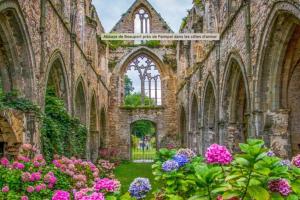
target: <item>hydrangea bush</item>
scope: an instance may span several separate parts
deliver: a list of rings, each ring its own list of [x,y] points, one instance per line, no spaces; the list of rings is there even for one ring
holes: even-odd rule
[[[31,145],[27,144],[22,146],[22,152],[15,160],[11,161],[4,157],[0,161],[0,200],[39,200],[43,199],[60,200],[69,200],[73,199],[78,200],[95,200],[114,199],[119,195],[120,184],[117,180],[100,177],[100,170],[91,162],[78,159],[74,157],[71,158],[56,156],[52,163],[47,164],[43,156],[38,154],[34,156],[35,150]]]
[[[294,157],[292,161],[280,159],[271,151],[266,148],[262,140],[249,139],[246,144],[240,144],[240,154],[232,155],[226,147],[216,144],[211,145],[204,154],[205,157],[197,156],[189,149],[181,149],[177,151],[173,150],[163,149],[159,151],[158,159],[153,166],[155,178],[160,184],[160,189],[156,192],[158,199],[187,200],[185,199],[196,200],[202,200],[212,199],[223,200],[227,199],[234,200],[255,199],[260,200],[277,199],[282,199],[295,200],[300,199],[300,155]]]

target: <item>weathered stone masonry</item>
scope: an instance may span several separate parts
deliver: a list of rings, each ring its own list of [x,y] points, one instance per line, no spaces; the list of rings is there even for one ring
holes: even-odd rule
[[[300,63],[300,5],[298,0],[204,0],[191,9],[181,32],[221,33],[221,41],[211,42],[199,41],[195,42],[179,41],[175,49],[171,42],[162,42],[159,47],[150,48],[145,45],[136,46],[128,44],[112,50],[98,38],[104,31],[91,0],[0,0],[0,74],[4,91],[16,89],[43,108],[47,86],[54,86],[56,93],[65,101],[68,111],[86,124],[89,129],[89,139],[87,145],[88,158],[96,159],[99,147],[116,147],[120,149],[122,158],[130,158],[130,125],[137,120],[146,119],[155,123],[157,128],[158,148],[174,142],[192,148],[201,154],[209,144],[217,142],[227,145],[232,151],[236,151],[238,143],[245,141],[249,137],[263,138],[277,154],[283,157],[289,157],[300,152]],[[155,62],[161,75],[162,85],[162,107],[127,109],[123,107],[124,93],[124,73],[128,63],[140,55],[145,55]],[[4,146],[7,153],[14,155],[21,143],[30,142],[40,146],[39,124],[33,113],[23,113],[13,110],[0,112],[0,141]],[[149,15],[151,33],[168,33],[173,32],[147,0],[136,0],[111,31],[134,33],[134,14],[142,7]]]
[[[83,123],[87,124],[90,133],[87,146],[88,152],[88,157],[95,159],[100,143],[100,135],[106,128],[100,126],[101,122],[101,117],[106,117],[107,112],[109,75],[107,67],[107,47],[99,39],[99,34],[103,33],[104,31],[93,6],[90,0],[81,1],[67,0],[42,0],[38,1],[26,0],[0,0],[0,9],[1,17],[0,22],[1,26],[0,45],[1,69],[7,69],[7,71],[2,70],[1,75],[5,90],[17,89],[24,95],[42,107],[44,106],[45,91],[48,85],[55,85],[56,93],[64,99],[69,112],[77,116]],[[34,119],[28,120],[24,119],[23,134],[31,136],[23,139],[8,143],[7,149],[12,145],[19,144],[26,142],[32,142],[39,147],[40,143],[39,130],[39,126],[33,124],[37,123]],[[96,141],[96,144],[90,146],[90,140]],[[5,138],[1,136],[0,141],[7,142]],[[29,134],[27,127],[32,127]],[[74,102],[81,102],[80,106]],[[17,134],[13,130],[11,134]],[[103,126],[107,125],[102,123]]]
[[[187,24],[182,31],[187,32],[217,32],[221,34],[221,40],[214,43],[204,42],[178,43],[178,64],[177,77],[183,77],[178,85],[177,99],[183,113],[178,113],[178,118],[181,123],[181,130],[187,130],[182,135],[184,144],[202,153],[208,143],[219,142],[227,145],[234,151],[238,143],[244,141],[248,137],[254,137],[263,138],[280,156],[287,157],[300,152],[299,105],[300,101],[299,94],[299,30],[300,8],[299,1],[237,0],[239,1],[222,0],[220,1],[202,1],[203,5],[193,7],[189,13]],[[198,106],[198,118],[193,117],[194,108],[192,102],[193,98],[197,98]],[[191,127],[196,121],[197,129]]]

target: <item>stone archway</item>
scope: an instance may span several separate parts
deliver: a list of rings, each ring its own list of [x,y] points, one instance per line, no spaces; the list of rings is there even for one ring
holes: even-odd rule
[[[217,135],[216,131],[217,127],[216,120],[216,102],[215,91],[211,80],[208,80],[205,91],[204,101],[203,108],[203,143],[202,141],[203,147],[203,153],[208,148],[210,144],[215,143],[219,140],[217,140]]]
[[[300,20],[300,15],[299,10],[289,3],[278,3],[273,8],[266,26],[267,27],[262,39],[262,43],[261,56],[259,62],[259,67],[257,72],[258,80],[256,87],[256,95],[257,108],[264,112],[266,115],[256,116],[257,123],[262,131],[258,134],[267,137],[273,150],[281,157],[287,157],[300,152],[300,128],[298,124],[300,120],[299,109],[299,80],[300,40],[299,41],[300,28],[299,24]],[[282,8],[291,10],[294,13],[282,11]]]
[[[82,80],[80,80],[77,85],[76,89],[75,102],[75,116],[82,122],[80,123],[86,124],[86,97],[85,92],[84,85]]]
[[[51,58],[48,67],[48,74],[46,84],[46,96],[48,92],[52,93],[57,97],[63,100],[66,108],[69,108],[69,102],[68,85],[67,76],[65,71],[64,62],[60,52],[55,52]]]
[[[35,102],[38,100],[36,93],[37,92],[35,78],[34,74],[35,66],[34,54],[32,48],[30,39],[23,16],[18,4],[14,1],[0,2],[0,91],[1,95],[13,91],[17,91],[18,95]],[[0,112],[0,137],[1,153],[15,156],[21,143],[30,142],[35,144],[39,144],[39,134],[36,134],[36,123],[34,114],[30,113],[24,113],[11,109],[5,109]]]
[[[225,139],[227,146],[233,151],[239,151],[239,143],[244,143],[248,137],[249,129],[248,113],[249,107],[249,99],[246,79],[244,75],[244,69],[240,63],[240,59],[235,58],[236,56],[232,55],[229,60],[226,73],[223,80],[224,86],[222,97],[222,108],[224,112],[222,112],[224,121],[226,125],[225,129],[228,129],[224,131],[227,132]]]

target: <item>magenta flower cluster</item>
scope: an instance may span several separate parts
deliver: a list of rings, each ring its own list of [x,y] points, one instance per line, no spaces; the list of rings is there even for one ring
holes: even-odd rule
[[[119,190],[120,188],[120,182],[116,180],[112,179],[105,178],[97,180],[95,184],[94,185],[94,190],[98,192],[100,191],[111,192],[115,192]]]
[[[277,180],[273,180],[268,183],[268,189],[272,192],[277,192],[281,194],[283,196],[287,196],[292,192],[291,187],[289,184],[289,182],[285,179],[275,179]]]
[[[83,189],[79,190],[81,191],[75,192],[74,191],[74,196],[75,200],[105,200],[104,194],[100,192],[97,192],[90,188],[87,188]]]
[[[55,190],[54,196],[53,194],[52,200],[70,200],[70,193],[66,191],[61,190],[57,190],[56,192]]]
[[[298,168],[300,168],[300,154],[296,156],[292,159],[292,164]]]
[[[214,164],[227,165],[231,163],[233,159],[233,158],[231,154],[228,149],[224,146],[223,146],[216,144],[212,144],[207,150],[205,154],[206,162],[210,164]]]

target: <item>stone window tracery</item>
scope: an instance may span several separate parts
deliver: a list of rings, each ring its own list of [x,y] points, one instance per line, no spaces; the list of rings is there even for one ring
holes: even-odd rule
[[[133,86],[134,90],[133,93],[138,94],[140,94],[141,98],[141,105],[162,105],[161,95],[161,77],[156,65],[155,62],[145,55],[139,55],[139,56],[132,60],[132,62],[128,65],[126,73],[126,76],[133,82]]]

